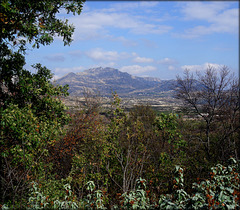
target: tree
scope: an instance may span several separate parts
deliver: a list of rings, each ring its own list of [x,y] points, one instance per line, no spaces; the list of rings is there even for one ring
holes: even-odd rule
[[[224,145],[224,147],[221,153],[222,159],[226,160],[228,155],[234,155],[239,158],[236,134],[239,129],[239,123],[238,119],[239,115],[239,82],[226,66],[224,66],[219,69],[209,66],[204,73],[196,72],[196,74],[190,73],[190,70],[185,70],[183,79],[177,75],[177,81],[178,85],[177,92],[177,98],[182,100],[186,106],[192,108],[197,115],[203,120],[205,135],[199,135],[198,138],[203,144],[209,159],[213,158],[214,149],[216,149],[213,144]],[[222,132],[220,136],[218,132]]]
[[[14,94],[17,88],[18,83],[17,79],[23,71],[23,67],[25,63],[25,59],[23,55],[26,50],[26,45],[29,43],[34,45],[31,46],[39,48],[42,45],[48,45],[53,42],[54,36],[61,36],[65,45],[70,44],[72,40],[71,36],[72,36],[74,29],[73,25],[69,25],[67,20],[64,21],[57,18],[56,15],[61,9],[65,9],[68,13],[70,12],[80,14],[84,0],[66,1],[59,0],[49,1],[46,0],[42,1],[34,1],[28,0],[24,1],[20,0],[2,0],[0,6],[0,24],[1,28],[0,43],[0,96],[2,105],[6,104],[6,100],[8,100],[9,96]]]
[[[127,192],[136,188],[136,180],[142,177],[146,177],[146,179],[156,180],[156,184],[166,190],[166,180],[169,181],[169,169],[181,156],[181,146],[184,146],[185,142],[181,140],[181,137],[177,130],[177,117],[171,114],[167,115],[162,114],[158,117],[154,110],[149,106],[140,105],[132,108],[129,113],[124,112],[120,105],[120,98],[114,93],[114,100],[112,104],[114,109],[112,114],[110,123],[108,124],[107,137],[111,147],[109,151],[110,157],[108,161],[107,168],[109,176],[115,186],[114,191],[118,191]]]
[[[47,149],[50,144],[54,144],[56,138],[62,130],[62,126],[68,121],[68,117],[65,111],[66,108],[59,99],[63,96],[66,96],[68,87],[54,86],[51,82],[52,76],[51,71],[39,64],[33,66],[38,72],[32,73],[24,68],[25,63],[25,59],[24,55],[30,43],[33,48],[51,44],[55,36],[59,36],[63,38],[64,45],[70,44],[72,40],[72,36],[74,29],[73,25],[69,25],[67,20],[64,21],[57,18],[56,14],[65,9],[67,13],[80,14],[84,0],[67,1],[57,0],[50,1],[46,0],[41,1],[19,0],[2,0],[0,3],[0,26],[1,30],[0,41],[0,126],[1,137],[0,139],[1,151],[1,201],[7,200],[11,200],[13,207],[17,199],[21,198],[26,187],[26,183],[29,178],[36,179],[44,175],[44,168],[47,162],[46,157],[48,153]]]
[[[143,175],[145,165],[149,158],[149,154],[148,150],[149,142],[152,137],[152,133],[148,130],[154,120],[154,114],[149,108],[141,107],[139,113],[137,108],[130,113],[129,118],[122,108],[120,104],[121,100],[116,93],[113,93],[113,97],[112,108],[113,108],[110,119],[111,120],[107,128],[107,139],[110,145],[109,153],[109,157],[107,163],[106,169],[112,182],[118,187],[113,190],[118,191],[126,192],[135,188],[136,186],[135,184],[137,179]],[[145,111],[145,116],[140,115]]]

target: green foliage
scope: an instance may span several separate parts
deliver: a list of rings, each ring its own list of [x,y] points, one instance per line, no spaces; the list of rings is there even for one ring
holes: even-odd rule
[[[9,1],[3,0],[0,4],[0,24],[1,28],[0,45],[0,104],[5,107],[11,102],[15,101],[18,105],[27,103],[29,99],[33,100],[37,100],[37,96],[41,95],[41,93],[47,94],[51,87],[49,82],[48,87],[48,91],[45,90],[46,86],[42,88],[41,83],[44,80],[51,80],[50,71],[38,64],[34,66],[39,72],[33,76],[29,71],[24,69],[25,59],[22,53],[25,53],[27,43],[33,43],[33,46],[40,47],[40,45],[46,45],[51,43],[56,35],[63,37],[64,44],[70,44],[73,31],[73,26],[69,25],[67,20],[65,21],[59,19],[55,16],[62,8],[69,12],[80,14],[84,1],[80,0],[72,1],[44,1],[38,2],[29,0],[25,1],[20,0],[14,1]]]
[[[93,180],[97,185],[102,187],[106,187],[108,182],[108,176],[106,170],[106,162],[108,158],[109,154],[109,144],[106,139],[105,134],[105,128],[104,121],[98,113],[94,112],[79,112],[74,114],[73,119],[69,126],[69,129],[67,134],[62,141],[63,141],[63,149],[59,151],[61,155],[58,155],[58,150],[56,155],[61,156],[65,153],[67,157],[68,162],[72,161],[69,175],[72,177],[73,181],[72,180],[73,187],[79,189],[79,193],[82,193],[81,189],[88,180]],[[59,165],[64,166],[65,162],[60,162]],[[64,176],[68,176],[67,172]],[[57,160],[61,160],[60,158]]]
[[[62,209],[76,209],[78,208],[78,204],[75,202],[73,197],[72,194],[71,186],[69,184],[65,184],[64,187],[66,195],[65,194],[64,200],[56,200],[52,201],[50,197],[49,199],[49,196],[45,196],[41,191],[38,185],[38,183],[34,182],[32,182],[31,195],[28,200],[28,208],[26,209],[43,209],[47,208]]]
[[[52,75],[50,71],[46,67],[42,67],[39,63],[34,66],[38,72],[34,74],[29,72],[25,70],[19,71],[19,73],[14,84],[8,84],[6,80],[4,84],[9,91],[4,91],[7,93],[1,98],[4,102],[3,110],[6,107],[11,104],[16,104],[20,108],[30,105],[32,110],[37,117],[46,118],[42,120],[58,120],[60,124],[65,124],[66,120],[65,112],[64,111],[66,108],[60,100],[60,97],[68,96],[68,86],[54,86],[51,82]],[[12,85],[9,90],[8,85]]]
[[[73,26],[69,25],[67,20],[65,21],[59,19],[55,16],[60,10],[64,9],[68,12],[76,13],[80,14],[82,7],[84,1],[24,1],[20,0],[8,1],[4,0],[0,2],[0,25],[1,29],[0,44],[0,128],[1,135],[0,140],[1,170],[0,168],[1,186],[1,202],[7,200],[13,207],[20,208],[26,200],[25,196],[28,190],[28,184],[29,180],[40,180],[50,176],[50,172],[53,164],[47,161],[48,150],[50,146],[54,144],[58,138],[63,132],[63,126],[68,122],[69,117],[66,113],[66,108],[60,99],[68,94],[68,87],[54,86],[51,82],[52,76],[51,71],[39,64],[33,65],[37,73],[32,73],[24,68],[26,47],[29,43],[38,48],[41,45],[47,45],[51,43],[56,35],[62,37],[65,45],[70,44],[73,31]],[[20,206],[15,206],[17,199]]]
[[[8,198],[7,206],[16,207],[16,202],[22,207],[28,204],[37,208],[47,207],[54,208],[97,208],[101,209],[108,208],[127,209],[132,208],[139,209],[170,208],[175,209],[196,208],[194,209],[223,205],[230,207],[239,206],[239,177],[237,165],[228,165],[227,170],[221,165],[217,165],[212,172],[210,181],[201,178],[202,182],[192,184],[193,177],[189,176],[194,168],[202,167],[204,162],[198,162],[194,165],[187,164],[193,160],[186,156],[186,142],[180,132],[179,124],[185,123],[174,114],[162,114],[158,116],[147,106],[137,106],[128,113],[121,108],[121,99],[114,93],[111,112],[104,116],[100,114],[98,107],[94,101],[90,102],[88,109],[75,112],[71,114],[72,122],[67,126],[66,135],[59,136],[60,131],[63,130],[64,118],[51,119],[51,112],[46,119],[47,110],[43,109],[42,114],[33,108],[33,102],[21,107],[13,104],[2,111],[1,132],[5,138],[9,138],[9,142],[1,142],[4,146],[1,154],[6,162],[6,166],[11,166],[7,174],[12,174],[12,178],[16,183],[17,188],[8,188],[5,194]],[[40,183],[37,189],[39,193],[31,194],[31,200],[28,199],[28,184],[31,180]],[[49,104],[54,107],[60,99],[49,96],[52,100]],[[199,123],[191,124],[198,129]],[[176,165],[174,172],[170,173],[174,165]],[[183,167],[187,173],[183,177]],[[14,198],[10,204],[10,195]],[[46,93],[41,98],[48,97]],[[211,165],[208,163],[204,170]],[[18,192],[23,192],[21,197]],[[183,183],[187,181],[187,187]],[[90,107],[92,102],[94,108]],[[201,160],[201,153],[198,158]],[[146,180],[141,178],[146,176]]]
[[[135,209],[148,209],[152,207],[152,205],[150,205],[150,201],[148,197],[146,195],[146,180],[141,178],[140,178],[136,180],[136,188],[138,189],[123,193],[121,196],[122,201],[121,202],[121,209],[130,209],[128,208]]]
[[[224,94],[221,102],[228,101],[220,106],[225,109],[209,112],[207,116],[202,113],[202,109],[197,110],[199,115],[205,120],[210,119],[207,129],[204,128],[204,121],[179,119],[175,114],[161,114],[157,116],[150,106],[136,106],[128,113],[121,107],[121,98],[114,92],[111,110],[103,116],[99,110],[100,105],[98,100],[86,97],[86,103],[87,109],[72,113],[70,123],[66,126],[70,119],[60,98],[67,96],[68,87],[54,86],[51,82],[52,76],[51,71],[39,64],[32,65],[36,72],[32,73],[24,68],[26,47],[31,45],[37,47],[50,44],[55,36],[61,36],[65,45],[72,41],[73,26],[66,21],[57,19],[56,14],[63,9],[68,12],[80,14],[84,0],[70,1],[37,1],[23,0],[9,1],[3,0],[0,4],[0,24],[1,28],[0,45],[0,146],[1,165],[1,203],[6,203],[0,208],[54,208],[58,209],[69,208],[76,208],[103,209],[107,208],[126,209],[166,209],[190,209],[239,208],[239,166],[233,158],[226,168],[220,164],[213,167],[216,163],[225,163],[230,155],[238,156],[239,151],[239,124],[237,120],[239,115],[238,92],[239,86],[237,82],[233,82],[229,94]],[[211,178],[205,179],[207,172],[212,167]],[[201,181],[191,184],[198,173]],[[209,71],[208,79],[215,79],[213,72]],[[224,70],[221,78],[227,78],[228,72]],[[211,106],[213,97],[209,93]],[[170,173],[176,164],[174,172]],[[186,171],[183,177],[183,167]],[[191,94],[197,94],[194,90]],[[204,94],[199,98],[207,96]]]
[[[5,187],[3,195],[7,196],[7,194],[11,195],[13,193],[17,196],[20,186],[26,187],[27,177],[31,176],[36,178],[45,173],[46,164],[50,167],[51,164],[44,163],[48,154],[48,147],[53,144],[60,134],[63,133],[63,125],[66,124],[69,118],[65,111],[66,107],[62,103],[59,98],[67,94],[67,90],[66,87],[54,87],[50,82],[51,76],[50,71],[37,64],[38,72],[35,74],[31,74],[26,71],[22,71],[22,75],[18,78],[16,92],[6,94],[4,100],[4,106],[2,106],[0,111],[1,121],[0,125],[1,131],[0,143],[1,147],[1,156],[4,160],[3,164],[6,170],[2,172],[1,178],[4,179]],[[16,182],[17,188],[7,183],[13,181]],[[10,179],[6,177],[9,173],[12,175]]]
[[[113,107],[112,112],[110,115],[110,122],[107,127],[106,137],[109,144],[109,156],[107,164],[107,171],[111,179],[117,186],[117,191],[127,192],[128,191],[135,188],[135,184],[137,179],[142,175],[145,168],[149,154],[148,148],[151,134],[150,130],[153,125],[146,120],[149,116],[147,112],[145,117],[142,117],[140,112],[136,109],[128,115],[124,111],[121,107],[121,101],[117,94],[114,92],[113,97],[114,100],[112,104]]]
[[[178,148],[178,147],[182,147],[186,145],[186,142],[182,139],[182,135],[177,131],[178,127],[177,115],[172,113],[168,114],[161,113],[160,116],[157,117],[155,121],[155,126],[156,124],[157,131],[159,131],[163,141],[167,141],[169,144],[173,144],[174,145]]]
[[[240,199],[239,195],[240,183],[239,166],[234,158],[230,158],[230,164],[226,167],[218,163],[215,167],[212,167],[210,175],[211,175],[210,180],[204,180],[199,183],[194,183],[193,188],[196,193],[192,198],[195,203],[191,205],[196,209],[205,207],[214,208],[222,208],[233,209],[239,206],[239,199]]]
[[[121,101],[115,92],[113,95],[112,111],[109,115],[111,122],[107,124],[106,137],[109,144],[109,149],[107,165],[108,173],[111,179],[115,183],[116,191],[127,192],[136,188],[136,180],[143,176],[146,176],[156,182],[154,186],[161,184],[163,188],[167,186],[167,180],[169,180],[169,169],[181,159],[179,158],[184,156],[182,149],[185,145],[185,143],[182,139],[177,127],[177,117],[171,114],[167,115],[156,116],[156,113],[152,110],[150,106],[136,106],[127,114],[121,107]]]
[[[194,191],[192,194],[188,194],[184,189],[183,169],[179,166],[176,166],[174,171],[173,188],[173,192],[170,194],[162,194],[158,196],[158,202],[153,201],[149,195],[149,191],[147,189],[147,183],[145,179],[139,178],[136,182],[136,189],[120,194],[119,201],[120,204],[115,204],[110,207],[113,209],[227,209],[238,209],[240,206],[240,186],[239,163],[231,157],[229,165],[225,167],[219,164],[212,168],[211,176],[210,180],[207,179],[197,183],[193,183],[192,188],[193,186]],[[34,181],[32,184],[31,194],[28,200],[28,208],[34,209],[45,208],[52,208],[56,209],[69,208],[106,209],[107,203],[104,202],[104,196],[102,190],[96,190],[96,187],[93,181],[89,181],[86,185],[86,189],[88,193],[86,197],[77,201],[73,195],[73,193],[69,184],[65,184],[64,187],[66,194],[63,200],[51,200],[51,197],[45,195],[41,191],[38,184]],[[7,208],[6,204],[3,208]]]
[[[34,43],[34,46],[39,47],[40,44],[49,44],[53,41],[53,37],[57,35],[63,37],[64,44],[68,44],[72,41],[71,37],[74,29],[73,25],[69,25],[67,20],[64,21],[57,18],[56,19],[56,15],[61,9],[65,9],[67,13],[80,14],[84,1],[65,1],[59,0],[49,1],[45,0],[40,2],[32,1],[29,0],[25,1],[20,0],[14,1],[10,1],[2,0],[0,6],[1,10],[1,39],[7,40],[14,45],[21,44],[22,49],[27,42]],[[24,37],[28,40],[21,39],[21,43],[17,43],[17,37]]]
[[[240,184],[239,177],[240,179],[239,170],[239,163],[237,164],[236,160],[232,158],[230,159],[231,163],[226,167],[219,164],[212,168],[211,177],[210,181],[207,179],[197,183],[193,183],[191,187],[195,190],[191,196],[183,189],[183,170],[177,166],[175,171],[177,176],[175,177],[173,186],[176,190],[171,194],[165,195],[161,195],[159,202],[160,208],[173,209],[207,209],[205,208],[213,209],[217,208],[228,209],[234,209],[240,207],[239,198],[240,200]]]
[[[100,190],[93,190],[95,189],[95,185],[93,181],[88,181],[86,185],[86,190],[87,188],[88,193],[86,197],[83,201],[83,204],[84,208],[93,209],[107,209],[104,207],[103,192]]]
[[[46,208],[49,203],[47,201],[47,197],[45,196],[40,192],[38,192],[39,188],[38,190],[37,183],[33,182],[32,185],[31,193],[32,197],[29,198],[29,207],[32,208],[37,209]]]

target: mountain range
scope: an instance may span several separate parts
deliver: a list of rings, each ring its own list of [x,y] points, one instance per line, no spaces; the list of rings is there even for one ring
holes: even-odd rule
[[[81,96],[84,92],[86,90],[96,93],[99,92],[103,96],[110,96],[115,90],[120,97],[126,97],[149,96],[160,96],[164,92],[173,92],[176,87],[176,80],[162,80],[158,78],[146,77],[141,77],[133,76],[125,72],[122,72],[117,69],[107,67],[105,68],[100,67],[96,68],[93,68],[77,73],[72,72],[55,81],[58,85],[69,85],[69,94],[72,96]]]

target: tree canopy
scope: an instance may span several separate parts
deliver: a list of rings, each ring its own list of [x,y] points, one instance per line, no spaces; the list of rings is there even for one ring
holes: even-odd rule
[[[57,14],[64,11],[68,13],[80,14],[85,0],[66,1],[58,0],[49,1],[47,0],[40,1],[22,0],[2,0],[0,3],[0,96],[0,141],[1,172],[0,176],[1,180],[1,200],[12,200],[14,206],[14,201],[26,189],[27,177],[31,176],[37,179],[45,175],[44,164],[46,168],[47,163],[45,159],[48,152],[48,147],[55,142],[69,118],[65,110],[65,105],[61,102],[60,97],[68,95],[68,86],[54,86],[51,81],[52,77],[51,71],[40,64],[35,64],[31,66],[36,69],[36,73],[33,73],[29,70],[25,68],[25,54],[28,47],[38,48],[42,45],[47,45],[51,44],[56,36],[62,37],[64,45],[69,45],[72,40],[72,35],[74,31],[74,27],[69,24],[67,20],[62,20],[57,17]]]
[[[68,23],[68,20],[64,20],[58,19],[56,15],[64,8],[67,12],[67,13],[80,14],[83,6],[83,0],[67,1],[58,0],[48,1],[49,0],[38,1],[24,0],[26,1],[18,0],[3,0],[0,5],[1,9],[0,18],[1,30],[1,44],[5,43],[14,46],[18,44],[24,45],[28,42],[30,43],[34,43],[33,46],[39,47],[41,43],[43,45],[50,44],[53,40],[54,36],[57,35],[63,37],[64,44],[69,44],[72,40],[72,34],[74,30],[74,27]]]

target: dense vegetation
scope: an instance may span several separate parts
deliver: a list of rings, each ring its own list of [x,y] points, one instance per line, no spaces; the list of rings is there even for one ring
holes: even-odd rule
[[[11,139],[8,134],[11,128],[11,134],[19,137],[23,136],[27,144],[22,143],[6,145],[2,154],[6,164],[4,182],[4,203],[13,207],[53,207],[57,208],[64,207],[123,208],[166,208],[170,206],[174,208],[205,208],[209,205],[215,207],[223,205],[234,207],[239,206],[240,187],[239,176],[239,162],[236,161],[234,144],[225,145],[225,151],[219,151],[219,146],[217,140],[221,138],[222,133],[214,133],[212,141],[216,141],[211,148],[211,158],[209,158],[205,147],[197,138],[204,131],[204,121],[197,119],[187,119],[175,114],[157,114],[148,106],[137,106],[127,113],[121,106],[121,101],[117,94],[113,94],[112,108],[106,113],[100,113],[101,107],[96,98],[89,96],[86,100],[86,105],[79,111],[68,111],[70,122],[64,128],[65,134],[58,135],[58,130],[50,135],[47,131],[45,125],[33,120],[29,123],[21,124],[27,116],[30,120],[31,113],[24,113],[16,108],[11,113],[8,109],[3,113],[4,121],[9,123],[1,127],[9,130],[2,130],[7,138]],[[237,132],[228,140],[237,141],[239,137]],[[25,129],[29,129],[29,133],[23,133]],[[226,151],[232,158],[227,155],[223,157]],[[49,127],[52,131],[56,127]],[[21,115],[20,120],[16,115]]]
[[[142,105],[133,107],[130,111],[126,111],[121,105],[121,100],[115,92],[112,97],[112,107],[106,112],[102,112],[99,98],[90,94],[86,95],[86,103],[77,110],[67,110],[62,100],[67,94],[67,86],[54,86],[51,82],[51,71],[39,64],[34,65],[37,73],[32,73],[24,68],[25,62],[24,54],[26,50],[26,43],[32,43],[36,47],[51,43],[55,34],[62,36],[65,44],[70,44],[73,27],[57,19],[55,15],[59,10],[64,8],[69,12],[80,13],[83,2],[79,1],[22,1],[1,1],[1,39],[0,48],[1,52],[0,69],[0,116],[1,194],[0,203],[2,208],[139,208],[147,209],[152,208],[236,208],[240,206],[239,159],[240,152],[239,135],[239,85],[229,74],[225,67],[221,70],[219,76],[213,68],[207,69],[206,73],[195,78],[187,72],[185,78],[178,77],[178,98],[182,99],[195,115],[193,119],[186,119],[187,110],[177,114],[156,113],[151,107]],[[196,80],[202,84],[201,88],[196,90],[193,84]]]

